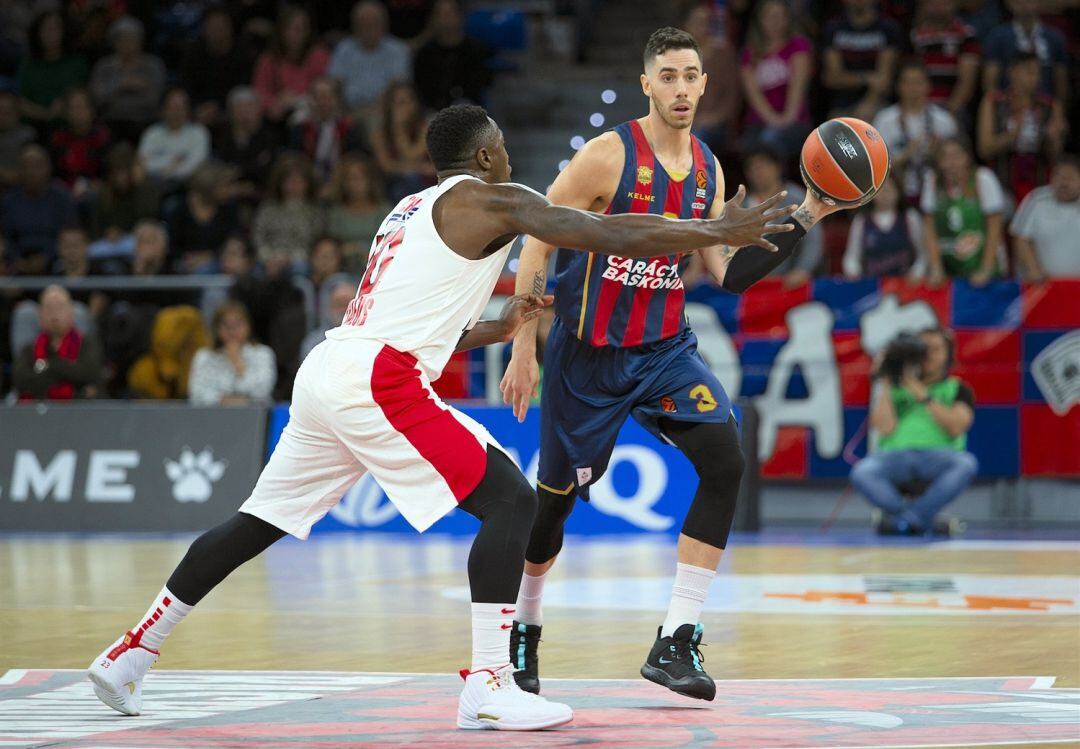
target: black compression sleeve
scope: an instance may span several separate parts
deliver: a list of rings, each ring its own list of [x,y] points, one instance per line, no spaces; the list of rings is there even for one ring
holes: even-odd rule
[[[771,252],[759,246],[748,246],[737,250],[727,266],[722,288],[735,293],[742,293],[755,283],[765,277],[793,255],[796,245],[806,234],[806,230],[795,219],[788,219],[787,223],[795,225],[795,230],[770,236],[770,241],[777,246],[778,252]]]

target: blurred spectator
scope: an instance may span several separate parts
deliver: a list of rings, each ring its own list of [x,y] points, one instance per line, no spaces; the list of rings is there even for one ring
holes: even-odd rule
[[[67,279],[77,279],[95,275],[115,275],[125,273],[126,267],[124,263],[113,260],[104,261],[91,259],[88,252],[89,244],[85,230],[78,226],[69,226],[60,230],[57,242],[57,257],[49,269],[50,275],[63,277]],[[101,310],[91,307],[94,314]]]
[[[81,88],[73,88],[66,95],[65,123],[52,132],[49,145],[58,176],[68,185],[76,199],[81,199],[89,190],[97,185],[102,176],[102,156],[107,151],[110,140],[108,129],[96,121],[93,102],[88,90]]]
[[[260,206],[255,216],[252,233],[257,257],[267,266],[271,275],[276,275],[287,267],[299,272],[306,270],[309,249],[322,231],[322,220],[316,201],[316,190],[311,162],[301,154],[287,153],[279,157],[270,178],[267,197]]]
[[[1005,91],[988,91],[979,108],[977,139],[978,153],[983,161],[993,166],[999,178],[1017,201],[1021,201],[1034,188],[1047,182],[1051,162],[1063,145],[1066,123],[1060,103],[1038,92],[1039,61],[1033,54],[1022,53],[1013,58],[1009,66],[1009,85]]]
[[[354,150],[367,150],[363,131],[341,109],[340,86],[336,79],[324,75],[313,82],[310,89],[312,105],[304,121],[294,127],[290,135],[290,147],[302,151],[312,160],[317,181],[323,185],[330,179],[343,152]]]
[[[202,17],[200,38],[191,44],[181,64],[180,77],[181,86],[190,94],[197,121],[209,127],[216,125],[224,118],[226,99],[230,91],[238,86],[250,84],[252,78],[253,58],[247,49],[238,44],[234,30],[233,21],[227,9],[220,6],[210,6]]]
[[[344,280],[333,284],[329,292],[326,319],[320,320],[320,324],[306,335],[301,344],[300,351],[301,362],[310,353],[313,348],[323,341],[327,330],[340,324],[356,292],[356,285]]]
[[[269,49],[260,56],[256,64],[253,84],[261,100],[264,112],[274,122],[282,121],[295,110],[302,110],[308,107],[307,91],[313,80],[325,73],[329,59],[326,49],[314,39],[312,32],[310,17],[305,9],[295,6],[287,6],[280,13],[274,38]]]
[[[805,187],[785,179],[781,160],[775,152],[765,148],[748,151],[744,158],[743,167],[747,182],[747,192],[743,207],[757,204],[783,190],[787,190],[787,195],[780,204],[801,204],[805,197]],[[800,251],[776,268],[771,275],[783,277],[784,285],[789,288],[803,285],[812,279],[822,259],[823,241],[820,226],[814,226],[800,242]]]
[[[169,236],[164,226],[156,221],[142,220],[134,228],[134,245],[132,266],[130,271],[132,276],[153,276],[164,275],[169,272],[167,264],[169,252]]]
[[[148,176],[166,184],[184,183],[210,155],[210,135],[205,126],[190,120],[190,105],[188,95],[183,89],[173,89],[167,94],[162,107],[162,120],[146,129],[139,143],[139,153]]]
[[[99,61],[93,68],[90,86],[102,116],[118,138],[136,141],[141,132],[156,116],[165,87],[166,77],[165,66],[158,57],[143,52],[143,28],[140,22],[130,17],[123,17],[112,24],[109,35],[115,52]]]
[[[1053,167],[1050,185],[1036,188],[1024,199],[1010,225],[1018,265],[1028,280],[1039,283],[1049,278],[1080,278],[1080,253],[1077,246],[1077,239],[1080,235],[1080,161],[1074,155],[1066,155],[1059,158]]]
[[[931,79],[932,85],[929,100],[944,107],[964,121],[977,89],[981,48],[974,30],[958,17],[956,0],[920,0],[919,24],[910,32],[913,52],[922,62]]]
[[[16,165],[23,146],[33,141],[36,133],[33,128],[20,122],[17,97],[12,92],[0,90],[0,192],[17,179]]]
[[[103,371],[100,345],[94,338],[81,332],[75,327],[73,302],[67,291],[58,285],[46,287],[40,296],[38,306],[40,332],[34,342],[20,351],[13,367],[13,383],[22,400],[68,400],[95,396],[97,385],[102,381]]]
[[[321,296],[325,291],[324,284],[334,276],[343,273],[343,258],[341,244],[334,238],[327,236],[322,236],[315,241],[312,247],[309,260],[310,272],[310,278],[316,290],[317,295]]]
[[[385,178],[388,198],[391,203],[395,203],[403,197],[421,190],[434,183],[435,172],[428,156],[426,146],[427,120],[422,111],[414,90],[408,83],[394,83],[384,94],[380,121],[372,132],[372,143],[376,161]]]
[[[222,249],[219,264],[219,272],[237,278],[244,276],[251,272],[253,267],[253,260],[250,248],[242,234],[235,234],[226,241]]]
[[[842,264],[844,275],[851,279],[896,276],[907,276],[913,281],[921,276],[925,268],[924,252],[922,248],[922,220],[917,210],[904,205],[896,176],[890,174],[870,204],[857,212],[850,228]]]
[[[747,103],[746,128],[748,142],[762,145],[778,153],[785,161],[798,152],[811,128],[808,92],[812,67],[812,44],[804,37],[793,32],[791,12],[785,0],[766,0],[758,6],[752,18],[747,43],[740,56],[741,80]]]
[[[36,18],[29,32],[29,54],[22,60],[18,73],[18,84],[21,97],[21,109],[24,117],[43,124],[60,119],[64,110],[64,96],[69,89],[86,83],[88,73],[85,60],[81,57],[70,52],[71,47],[67,29],[63,16],[58,10],[44,12]]]
[[[906,366],[897,382],[884,379],[877,385],[869,417],[870,426],[881,436],[876,451],[857,463],[850,473],[851,483],[874,505],[885,514],[878,531],[906,534],[916,534],[933,530],[935,516],[963,492],[978,471],[978,461],[966,448],[966,436],[974,421],[974,395],[969,385],[948,373],[954,356],[952,336],[942,329],[930,329],[920,335],[927,349],[921,366]],[[921,494],[911,502],[905,502],[899,488],[914,482],[927,484]]]
[[[426,108],[436,111],[457,102],[467,100],[478,104],[483,102],[485,89],[490,85],[491,77],[487,64],[488,50],[483,44],[465,35],[462,10],[458,0],[436,0],[429,23],[430,39],[417,50],[414,64],[415,84],[421,101]]]
[[[20,153],[18,183],[5,193],[0,204],[0,225],[7,248],[10,263],[18,274],[36,275],[45,273],[55,256],[56,241],[60,228],[77,224],[76,209],[70,195],[61,183],[52,183],[51,165],[47,150],[36,144],[26,144]]]
[[[886,108],[878,114],[873,123],[889,148],[892,170],[901,177],[905,199],[909,205],[917,205],[925,176],[929,169],[933,151],[939,139],[955,136],[959,132],[955,118],[945,109],[927,101],[931,84],[925,69],[920,62],[912,60],[904,63],[900,68],[897,84],[899,102]]]
[[[823,82],[827,91],[830,116],[851,115],[870,121],[889,95],[902,38],[899,28],[893,20],[880,18],[877,0],[844,0],[844,15],[828,24],[824,33]]]
[[[237,196],[247,200],[253,200],[259,195],[269,176],[270,170],[279,147],[278,130],[265,122],[256,92],[251,87],[242,86],[232,89],[228,96],[228,122],[219,130],[214,151],[217,158],[238,168]]]
[[[148,351],[137,359],[128,371],[127,380],[131,395],[138,398],[165,399],[184,399],[188,398],[189,378],[192,373],[192,363],[198,352],[210,344],[210,338],[203,323],[200,311],[193,307],[184,305],[164,308],[154,316]]]
[[[326,233],[342,243],[345,270],[353,274],[361,274],[365,268],[371,244],[382,222],[390,210],[390,206],[385,200],[379,175],[372,159],[365,154],[348,153],[340,160],[331,183],[330,204],[326,213]]]
[[[159,196],[156,187],[145,181],[144,172],[133,147],[126,143],[119,143],[109,151],[105,165],[105,179],[91,206],[90,217],[90,235],[93,239],[107,243],[125,243],[138,221],[146,219],[156,219],[159,214]],[[126,251],[117,247],[109,248],[102,246],[100,252],[107,253]]]
[[[195,406],[242,405],[270,400],[276,378],[276,366],[273,351],[267,346],[252,342],[250,317],[243,304],[234,300],[225,302],[215,313],[213,323],[214,344],[212,349],[202,348],[195,356],[191,367],[189,401]]]
[[[987,92],[1000,88],[1005,82],[1005,74],[1014,58],[1023,53],[1036,55],[1040,63],[1038,91],[1063,103],[1068,101],[1068,79],[1066,46],[1064,38],[1060,32],[1043,24],[1038,16],[1041,0],[1007,0],[1007,5],[1012,14],[1012,20],[995,27],[984,42],[985,59],[983,74],[983,90]]]
[[[928,279],[932,286],[939,284],[946,276],[966,278],[975,286],[983,285],[999,272],[999,259],[1003,238],[1003,216],[1006,206],[1005,195],[1000,183],[989,168],[976,165],[968,145],[958,137],[943,139],[936,149],[933,171],[927,175],[921,198],[928,266]]]
[[[216,273],[219,252],[227,240],[240,226],[236,207],[230,199],[232,176],[232,168],[219,162],[210,161],[201,165],[192,176],[185,199],[168,220],[171,265],[181,273]]]
[[[741,87],[730,85],[717,85],[738,63],[735,47],[723,36],[711,33],[710,7],[697,3],[688,12],[681,26],[698,41],[701,48],[703,72],[713,84],[707,85],[704,93],[698,102],[698,107],[694,117],[694,133],[708,144],[713,151],[722,154],[730,150],[729,137],[736,131],[742,103]]]
[[[389,35],[387,10],[383,4],[374,0],[363,0],[354,6],[351,15],[352,35],[339,42],[330,59],[328,74],[341,82],[345,104],[351,110],[364,110],[374,105],[392,83],[412,81],[412,62],[409,48],[404,42]]]
[[[958,0],[959,15],[962,21],[974,30],[976,37],[981,43],[985,43],[992,29],[1001,22],[1002,14],[999,0]]]

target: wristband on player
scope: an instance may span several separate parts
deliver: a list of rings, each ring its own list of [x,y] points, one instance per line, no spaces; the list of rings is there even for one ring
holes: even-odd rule
[[[806,234],[806,230],[796,219],[790,218],[785,222],[794,225],[794,230],[785,233],[770,235],[770,241],[779,248],[777,252],[771,252],[759,246],[750,246],[744,247],[735,252],[728,265],[724,277],[722,288],[735,293],[742,293],[752,285],[765,277],[793,255],[796,245]]]

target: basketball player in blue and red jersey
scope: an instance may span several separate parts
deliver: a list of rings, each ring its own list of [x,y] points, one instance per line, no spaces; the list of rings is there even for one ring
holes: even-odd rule
[[[521,688],[539,693],[537,650],[543,619],[540,604],[545,578],[563,544],[563,526],[578,496],[588,501],[589,486],[604,474],[620,428],[630,414],[660,439],[683,450],[699,474],[699,487],[688,508],[678,543],[678,568],[668,613],[641,673],[644,677],[689,697],[713,700],[716,686],[701,665],[699,615],[727,541],[744,464],[728,395],[697,352],[695,336],[684,321],[684,287],[679,272],[685,255],[660,251],[653,258],[639,259],[596,251],[587,254],[560,249],[556,261],[555,318],[544,353],[538,492],[541,505],[530,537],[511,641],[511,656]],[[648,116],[622,124],[587,143],[554,182],[547,197],[554,203],[608,214],[639,213],[686,219],[718,217],[724,213],[724,175],[717,159],[691,131],[695,110],[706,84],[698,43],[685,31],[664,27],[653,34],[645,48],[642,86],[651,103]],[[727,289],[739,293],[791,256],[799,239],[818,219],[837,209],[810,195],[791,218],[795,231],[776,236],[775,247],[711,247],[700,251],[707,270]],[[522,421],[539,379],[533,321],[519,328],[501,390]],[[544,293],[552,245],[531,237],[519,258],[518,292]]]

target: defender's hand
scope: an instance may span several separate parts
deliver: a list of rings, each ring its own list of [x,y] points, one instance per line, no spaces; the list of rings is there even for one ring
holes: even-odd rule
[[[757,205],[747,208],[741,207],[746,195],[745,186],[741,185],[731,200],[726,202],[721,217],[712,221],[718,230],[718,243],[734,247],[756,245],[773,252],[779,251],[777,247],[766,239],[766,235],[792,231],[795,227],[790,224],[778,224],[770,222],[785,219],[797,210],[797,206],[774,207],[787,195],[785,190]]]
[[[542,314],[544,308],[553,305],[553,295],[541,296],[529,293],[510,297],[505,303],[499,319],[503,341],[511,341],[522,324],[537,317]]]
[[[504,404],[512,405],[514,414],[519,422],[523,422],[529,407],[531,399],[538,395],[539,367],[535,356],[528,356],[513,354],[500,385],[500,389],[503,395]]]

